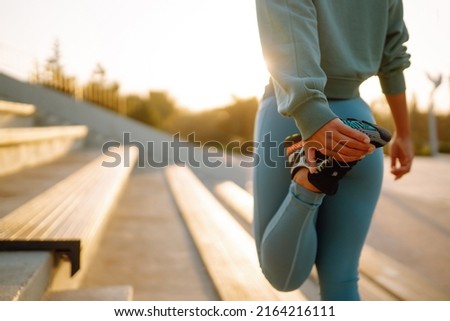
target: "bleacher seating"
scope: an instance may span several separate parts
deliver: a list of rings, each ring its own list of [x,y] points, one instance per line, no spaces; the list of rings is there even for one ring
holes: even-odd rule
[[[0,148],[2,152],[0,154],[0,175],[10,174],[31,166],[36,166],[56,159],[66,154],[70,151],[80,147],[80,139],[84,138],[87,134],[88,130],[86,126],[53,126],[47,127],[0,128]]]
[[[91,259],[95,254],[97,244],[109,215],[118,198],[137,159],[137,148],[121,146],[114,151],[122,161],[114,167],[103,166],[103,162],[108,160],[106,155],[101,155],[75,172],[8,213],[3,213],[0,220],[0,300],[15,300],[66,299],[71,300],[91,298],[96,299],[118,299],[127,300],[132,297],[132,289],[128,286],[99,289],[77,289],[79,282]],[[61,126],[0,128],[0,175],[10,178],[12,182],[24,169],[51,162],[60,157],[71,157],[75,145],[80,147],[89,130],[86,126]],[[32,117],[36,109],[34,105],[0,101],[0,113],[5,114],[20,115],[24,117]],[[66,291],[53,291],[51,286],[60,287],[56,282],[61,282],[69,287]],[[65,268],[70,264],[70,272]]]
[[[33,117],[28,117],[35,113],[36,109],[34,105],[30,104],[26,104],[1,100],[0,101],[0,128],[15,127],[26,127],[33,126],[34,121]]]

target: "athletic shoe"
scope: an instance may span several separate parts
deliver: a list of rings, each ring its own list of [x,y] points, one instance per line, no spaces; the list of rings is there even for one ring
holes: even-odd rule
[[[349,118],[342,120],[345,124],[354,129],[358,130],[367,135],[370,139],[370,144],[373,144],[377,148],[382,147],[388,143],[391,139],[391,134],[388,130],[377,125],[363,120],[359,120],[352,118]]]
[[[348,162],[341,162],[336,160],[329,156],[324,155],[320,152],[316,150],[316,173],[308,172],[308,181],[320,191],[328,195],[334,195],[337,191],[338,187],[338,183],[358,161]],[[285,138],[285,148],[288,161],[288,166],[291,170],[291,178],[293,179],[298,170],[304,167],[308,168],[305,151],[301,137],[298,133]],[[347,119],[343,119],[342,122],[350,127],[358,130],[367,135],[370,139],[370,143],[377,148],[384,146],[391,140],[391,134],[387,130],[377,125],[351,118]]]

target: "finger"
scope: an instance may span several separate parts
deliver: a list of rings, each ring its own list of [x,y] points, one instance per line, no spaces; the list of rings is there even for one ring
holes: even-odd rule
[[[342,161],[349,162],[358,160],[363,158],[368,154],[372,153],[375,149],[375,147],[370,145],[368,145],[372,147],[368,150],[360,150],[351,148],[346,145],[342,145],[338,144],[331,150],[327,150],[326,153],[327,155],[332,157],[338,160],[338,161]]]
[[[365,134],[361,132],[342,123],[342,127],[340,125],[338,131],[342,134],[361,143],[365,144],[369,144],[370,142],[370,138]]]
[[[393,156],[391,156],[391,167],[393,170],[396,166],[397,162],[397,158]]]
[[[396,170],[392,170],[391,173],[395,176],[394,179],[394,180],[398,180],[399,179],[404,175],[407,173],[399,170],[400,169],[394,169]]]
[[[362,142],[351,137],[346,135],[340,134],[335,134],[331,143],[335,145],[343,145],[351,149],[358,150],[366,153],[375,146],[371,145],[373,144],[370,144],[370,140],[366,143],[367,142]]]
[[[400,178],[404,175],[410,172],[411,166],[410,164],[406,164],[408,165],[403,165],[399,167],[395,167],[391,169],[391,173],[395,176],[395,180],[399,179]]]
[[[374,146],[368,143],[363,143],[351,137],[344,135],[340,133],[327,133],[325,144],[328,151],[332,151],[340,154],[345,157],[346,156],[352,157],[357,159],[368,153],[372,152],[376,149]]]

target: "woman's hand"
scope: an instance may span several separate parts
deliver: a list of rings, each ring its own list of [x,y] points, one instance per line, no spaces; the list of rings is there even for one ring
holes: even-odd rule
[[[327,123],[313,134],[312,136],[304,141],[304,145],[306,153],[306,158],[311,172],[315,172],[316,166],[316,150],[321,152],[323,154],[332,157],[341,162],[349,162],[358,160],[375,150],[374,146],[370,144],[370,140],[368,136],[346,125],[340,120],[340,119],[336,118]]]
[[[391,169],[391,173],[395,176],[395,180],[399,179],[404,175],[411,171],[412,163],[414,157],[413,146],[412,142],[410,138],[403,138],[395,136],[390,145]]]
[[[414,155],[413,146],[411,138],[411,130],[405,92],[399,92],[401,93],[386,96],[387,101],[391,110],[395,126],[395,134],[390,145],[391,169],[391,173],[394,175],[396,180],[400,178],[411,170],[412,163]]]

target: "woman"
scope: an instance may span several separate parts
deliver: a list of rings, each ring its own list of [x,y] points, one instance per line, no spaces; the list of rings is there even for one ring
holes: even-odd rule
[[[409,37],[403,19],[403,9],[401,0],[342,0],[336,1],[290,0],[257,0],[256,4],[262,49],[271,77],[257,115],[255,137],[259,162],[254,168],[254,232],[261,268],[272,285],[279,290],[288,291],[298,288],[308,276],[314,263],[318,272],[322,300],[360,300],[357,284],[359,258],[380,192],[383,174],[383,155],[380,147],[389,140],[389,135],[375,124],[370,108],[359,96],[358,86],[371,75],[377,75],[391,110],[395,126],[395,133],[390,146],[392,173],[397,179],[410,171],[413,156],[405,93],[403,70],[411,64],[404,44]],[[290,139],[286,146],[285,138],[299,132],[300,142]],[[286,156],[291,156],[286,167]],[[288,146],[286,154],[283,147]]]

